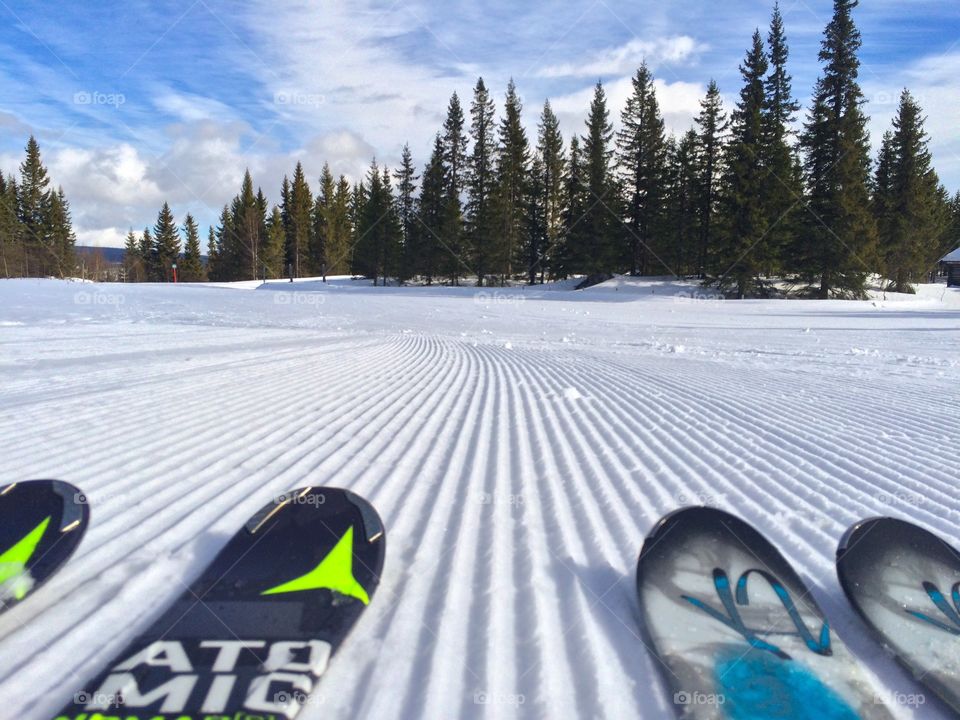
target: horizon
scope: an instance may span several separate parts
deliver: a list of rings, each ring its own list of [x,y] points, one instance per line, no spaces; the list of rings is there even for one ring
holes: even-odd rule
[[[0,124],[6,129],[0,150],[0,171],[9,172],[18,167],[29,134],[37,136],[54,185],[62,185],[71,203],[78,245],[122,247],[127,230],[152,225],[163,202],[169,202],[179,222],[190,211],[205,230],[237,190],[246,168],[272,204],[278,202],[280,181],[300,160],[314,189],[325,160],[335,173],[357,180],[373,159],[396,168],[403,143],[409,142],[419,171],[455,90],[467,107],[477,76],[484,76],[501,112],[506,84],[512,76],[524,101],[524,124],[532,135],[543,101],[550,98],[567,140],[582,129],[594,83],[603,80],[610,102],[611,118],[617,125],[633,73],[645,59],[656,77],[658,97],[669,131],[678,135],[690,126],[710,78],[717,79],[728,111],[741,85],[738,68],[755,26],[765,34],[774,3],[728,2],[721,17],[686,0],[664,8],[645,1],[624,9],[599,0],[557,8],[538,2],[521,10],[499,1],[482,12],[466,4],[361,2],[347,9],[333,3],[251,1],[234,7],[216,0],[179,3],[107,2],[97,7],[40,7],[21,1],[3,5],[10,21],[0,31],[6,73],[0,78]],[[925,112],[935,168],[951,194],[960,189],[960,132],[954,121],[960,95],[960,8],[919,0],[908,11],[893,1],[859,6],[854,14],[863,36],[861,77],[874,152],[895,111],[901,88],[910,90]],[[833,2],[781,2],[791,53],[789,68],[802,122],[820,66],[816,57]]]

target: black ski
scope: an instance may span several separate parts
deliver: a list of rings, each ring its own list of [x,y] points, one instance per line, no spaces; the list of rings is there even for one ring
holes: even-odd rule
[[[263,507],[229,543],[184,594],[70,703],[56,718],[74,720],[116,716],[128,720],[240,720],[293,718],[311,693],[328,662],[364,610],[377,587],[384,560],[385,538],[382,522],[370,504],[349,491],[327,488],[305,488],[287,494]]]
[[[883,517],[865,520],[853,526],[843,537],[837,550],[837,569],[840,582],[852,605],[883,645],[921,682],[960,713],[960,553],[937,536],[911,523],[896,519]]]
[[[787,720],[873,720],[891,717],[851,654],[833,633],[828,622],[800,577],[786,560],[757,530],[738,518],[716,509],[694,506],[663,517],[643,544],[637,568],[637,589],[647,648],[655,655],[668,685],[678,717],[705,720],[757,718]]]
[[[71,556],[81,541],[89,522],[89,511],[81,492],[71,484],[56,480],[32,480],[5,485],[0,490],[0,613],[20,602],[52,576]]]

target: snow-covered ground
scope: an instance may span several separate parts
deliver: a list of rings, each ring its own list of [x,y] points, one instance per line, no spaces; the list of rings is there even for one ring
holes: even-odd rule
[[[689,284],[619,279],[594,289],[371,288],[340,278],[334,281],[225,287],[97,285],[41,280],[0,281],[0,481],[53,476],[82,485],[90,499],[94,523],[76,555],[42,590],[0,618],[0,717],[47,719],[182,591],[249,515],[281,491],[310,483],[348,487],[373,501],[388,526],[387,563],[378,594],[331,666],[303,718],[669,718],[673,706],[639,637],[633,573],[640,542],[662,514],[687,504],[705,503],[728,509],[756,525],[795,563],[841,636],[888,690],[916,693],[917,687],[869,639],[841,595],[832,564],[838,538],[852,522],[877,513],[908,517],[960,545],[960,291],[928,286],[916,297],[890,296],[870,302],[722,301]],[[928,703],[916,717],[947,717]]]

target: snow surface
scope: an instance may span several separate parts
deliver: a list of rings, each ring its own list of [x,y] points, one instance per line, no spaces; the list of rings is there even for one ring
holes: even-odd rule
[[[215,286],[95,285],[43,280],[0,281],[0,479],[56,477],[81,485],[90,499],[93,524],[74,558],[29,600],[0,616],[0,717],[30,720],[50,717],[180,593],[252,513],[281,491],[309,484],[348,487],[373,501],[388,527],[387,563],[378,593],[301,716],[305,718],[662,718],[673,708],[639,636],[633,571],[641,541],[661,515],[686,504],[705,503],[728,509],[757,526],[796,565],[841,636],[889,692],[917,693],[917,686],[873,643],[842,597],[832,563],[839,536],[854,521],[880,513],[909,518],[960,545],[960,291],[924,285],[917,296],[888,295],[869,301],[724,301],[691,284],[619,279],[580,293],[565,285],[531,289],[379,288],[337,278],[329,283]],[[949,717],[932,699],[916,717]]]

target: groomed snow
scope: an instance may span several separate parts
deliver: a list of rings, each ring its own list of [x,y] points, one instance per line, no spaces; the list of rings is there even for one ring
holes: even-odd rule
[[[619,279],[594,289],[371,288],[341,278],[330,282],[240,284],[236,287],[95,285],[44,280],[0,281],[0,481],[56,476],[85,488],[94,521],[77,554],[44,588],[0,618],[0,717],[48,719],[185,588],[252,512],[284,490],[309,484],[348,487],[373,501],[387,525],[387,563],[377,595],[322,681],[302,718],[667,718],[674,708],[639,637],[633,572],[640,543],[660,515],[687,504],[706,503],[730,510],[757,526],[796,565],[842,638],[879,678],[881,692],[921,691],[872,641],[843,599],[832,564],[837,541],[851,522],[880,513],[909,518],[960,545],[960,291],[928,286],[918,294],[865,301],[721,301],[693,285]],[[931,699],[915,716],[948,718]]]

